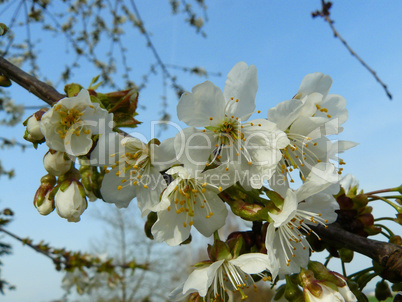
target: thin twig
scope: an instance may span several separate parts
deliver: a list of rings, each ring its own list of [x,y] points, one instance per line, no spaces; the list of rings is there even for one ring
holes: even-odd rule
[[[21,8],[24,1],[22,0],[19,4],[12,18],[8,27],[9,27],[10,30],[14,25],[14,23],[15,23]],[[14,40],[14,36],[11,40],[10,38],[8,45],[7,45],[5,50],[1,53],[0,54],[2,56],[8,55],[7,54]]]
[[[315,15],[313,12],[313,16],[317,16],[318,15],[324,18],[324,19],[329,25],[333,32],[334,36],[340,40],[348,50],[352,56],[353,56],[369,71],[380,84],[382,86],[386,93],[388,97],[392,100],[392,95],[389,91],[387,85],[380,79],[375,71],[356,53],[349,45],[346,41],[339,33],[335,28],[333,24],[335,22],[329,18],[329,11],[330,5],[328,6],[331,2],[325,2],[325,0],[321,0],[322,4],[322,11]]]
[[[176,78],[170,74],[165,64],[162,60],[153,43],[148,33],[143,26],[143,21],[139,13],[139,11],[134,1],[135,0],[130,0],[130,2],[134,10],[136,17],[139,21],[141,25],[142,31],[147,41],[147,44],[150,48],[154,56],[166,77],[169,78],[172,83],[172,87],[177,90],[181,89],[181,88],[176,82]]]
[[[31,143],[31,145],[22,143],[15,141],[9,139],[4,137],[0,137],[0,140],[3,141],[3,144],[8,145],[14,145],[19,146],[23,148],[26,148],[33,147]]]

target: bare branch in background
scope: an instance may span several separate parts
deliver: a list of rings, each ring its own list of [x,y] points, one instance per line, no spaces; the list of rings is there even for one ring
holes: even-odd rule
[[[106,265],[110,269],[118,268],[122,268],[134,270],[136,268],[148,270],[148,264],[138,264],[134,262],[124,263],[112,263],[111,258],[103,261],[98,257],[92,256],[78,252],[73,252],[65,250],[64,248],[60,249],[56,249],[51,247],[47,244],[41,242],[38,244],[33,244],[32,240],[26,238],[22,238],[11,232],[1,227],[0,226],[0,231],[28,246],[37,252],[43,255],[52,260],[58,270],[63,269],[69,269],[77,267],[80,267],[80,265],[76,265],[80,262],[83,267],[93,267],[100,268],[104,269]]]
[[[344,45],[348,50],[352,56],[353,56],[369,71],[380,84],[383,88],[387,94],[388,98],[392,100],[392,96],[388,89],[387,85],[380,79],[375,71],[353,50],[345,40],[338,32],[335,28],[333,24],[334,24],[334,21],[330,19],[329,14],[330,16],[330,9],[332,6],[332,2],[328,1],[327,3],[325,0],[321,0],[322,4],[322,9],[321,11],[317,10],[312,13],[313,18],[320,16],[321,17],[328,23],[334,34],[335,38],[338,38]]]

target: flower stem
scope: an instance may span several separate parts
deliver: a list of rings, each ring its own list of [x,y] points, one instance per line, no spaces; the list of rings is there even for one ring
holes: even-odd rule
[[[374,226],[378,226],[384,229],[388,232],[391,237],[394,236],[394,233],[387,227],[381,224],[377,224]]]
[[[373,195],[370,197],[374,198],[369,201],[380,200],[381,200],[385,202],[394,208],[395,208],[395,209],[398,213],[402,213],[402,207],[390,201],[386,198],[379,196],[375,196]]]
[[[396,191],[398,191],[399,187],[395,188],[389,188],[380,190],[372,191],[364,194],[367,195],[371,195],[381,193]]]

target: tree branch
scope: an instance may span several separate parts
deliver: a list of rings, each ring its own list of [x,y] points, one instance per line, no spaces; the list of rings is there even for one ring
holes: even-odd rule
[[[65,95],[59,93],[56,89],[49,85],[39,80],[25,72],[16,66],[9,62],[0,55],[0,73],[4,75],[11,80],[15,82],[19,85],[45,102],[50,105],[65,97]]]
[[[325,241],[331,244],[338,244],[344,247],[357,252],[366,256],[377,262],[384,267],[384,271],[379,275],[382,277],[392,282],[402,282],[402,247],[391,243],[383,242],[363,237],[349,232],[341,228],[341,226],[337,223],[333,223],[326,228],[323,226],[311,226],[312,229]]]

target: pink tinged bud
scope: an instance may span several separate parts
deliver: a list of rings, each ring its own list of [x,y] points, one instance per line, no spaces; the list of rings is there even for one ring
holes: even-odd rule
[[[44,167],[48,173],[49,173],[56,176],[60,176],[66,173],[70,170],[72,164],[72,160],[68,157],[66,153],[58,151],[48,151],[45,155],[43,159],[43,163]]]
[[[35,205],[38,212],[42,215],[47,215],[51,213],[55,208],[54,197],[51,196],[51,192],[48,192],[45,196],[43,201],[40,205],[36,204]]]
[[[34,200],[33,202],[35,207],[41,215],[47,215],[51,213],[54,209],[55,208],[54,201],[54,197],[52,193],[52,191],[56,182],[56,178],[52,175],[49,174],[41,178],[41,184],[35,194]]]
[[[59,216],[66,219],[70,222],[76,222],[80,221],[80,217],[87,207],[87,201],[85,197],[84,189],[81,184],[77,181],[72,181],[67,188],[62,184],[59,189],[55,196],[55,202],[56,210]]]
[[[322,283],[316,282],[313,284],[311,284],[303,289],[303,294],[306,302],[316,302],[320,301],[321,302],[332,301],[336,302],[337,301],[345,301],[341,294],[337,291],[336,286],[327,286],[331,284],[329,283],[326,285]]]
[[[209,257],[212,261],[216,261],[226,259],[232,259],[233,257],[230,251],[229,247],[226,243],[219,240],[215,240],[214,245],[208,245],[207,249]]]
[[[38,121],[36,117],[33,115],[28,119],[27,126],[27,130],[33,139],[38,140],[42,140],[44,137],[40,129],[40,121]]]

